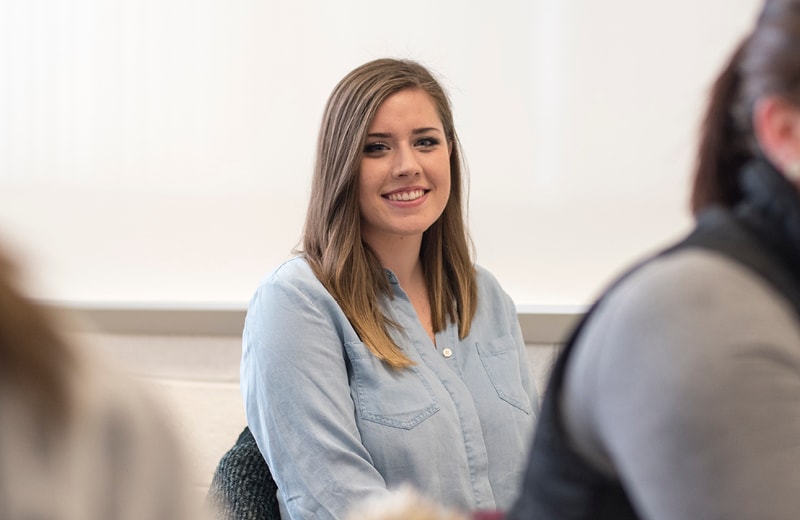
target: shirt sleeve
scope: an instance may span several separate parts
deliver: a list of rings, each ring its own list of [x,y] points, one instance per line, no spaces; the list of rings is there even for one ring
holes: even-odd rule
[[[362,444],[354,415],[354,405],[351,397],[341,329],[344,325],[332,316],[338,307],[329,295],[311,297],[287,280],[273,280],[260,287],[250,304],[244,329],[241,385],[248,424],[271,470],[290,518],[303,519],[335,519],[344,517],[349,506],[369,496],[387,492],[384,480],[372,464],[370,455]]]
[[[595,315],[574,352],[565,387],[565,419],[579,449],[619,478],[641,516],[655,520],[679,518],[789,520],[800,511],[800,415],[800,339],[794,315],[785,300],[762,282],[731,261],[695,254],[661,261],[619,289]]]

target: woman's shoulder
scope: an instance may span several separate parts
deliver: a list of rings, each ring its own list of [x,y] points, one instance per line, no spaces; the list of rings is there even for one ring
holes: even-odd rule
[[[632,422],[620,418],[642,421],[643,410],[658,410],[678,413],[682,417],[696,410],[703,414],[731,394],[743,378],[770,373],[763,368],[778,360],[795,359],[784,367],[800,366],[800,332],[795,315],[788,303],[775,289],[743,265],[718,253],[699,249],[685,249],[647,262],[633,271],[610,290],[589,317],[576,342],[565,374],[564,401],[565,416],[579,450],[602,467],[608,467],[608,459],[600,437],[617,435]]]
[[[715,315],[726,318],[739,312],[775,313],[791,319],[791,311],[785,298],[765,280],[744,265],[719,253],[700,249],[685,249],[678,252],[655,258],[636,269],[609,292],[599,307],[606,307],[618,312],[657,316],[682,317],[703,321]]]
[[[492,291],[500,291],[504,292],[503,288],[497,277],[487,268],[479,264],[474,264],[476,278],[476,282],[479,288]]]
[[[297,255],[287,259],[274,268],[262,280],[260,284],[301,282],[308,279],[316,279],[312,269],[305,257],[301,255]]]
[[[477,308],[473,321],[473,325],[484,324],[493,330],[502,323],[508,324],[510,319],[514,322],[513,326],[518,328],[517,315],[517,309],[515,303],[510,295],[504,288],[496,277],[488,269],[475,264],[476,277],[477,301]]]
[[[290,258],[286,260],[274,268],[264,277],[260,281],[257,287],[256,296],[273,291],[284,291],[288,290],[295,291],[299,291],[303,293],[315,293],[326,290],[319,281],[309,263],[301,254]]]
[[[288,319],[296,319],[300,316],[318,315],[333,316],[333,321],[342,321],[344,315],[338,303],[316,276],[308,261],[302,256],[296,256],[285,261],[272,270],[268,275],[261,280],[248,305],[248,323],[253,327],[253,318],[257,317],[258,321],[268,319],[269,326],[275,326],[277,319],[284,325]]]
[[[777,349],[788,352],[795,350],[800,340],[800,330],[795,314],[788,301],[777,290],[748,268],[733,260],[718,253],[699,249],[687,249],[651,260],[634,271],[607,293],[588,320],[578,341],[579,350],[576,354],[576,363],[589,367],[599,362],[602,366],[626,365],[651,368],[662,375],[670,367],[683,376],[689,366],[721,365],[740,355],[759,355]]]

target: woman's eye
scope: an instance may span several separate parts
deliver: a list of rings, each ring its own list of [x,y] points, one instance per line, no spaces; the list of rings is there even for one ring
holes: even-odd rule
[[[371,153],[375,153],[383,151],[388,150],[388,146],[383,143],[378,142],[376,143],[369,143],[364,146],[364,153],[370,154]]]
[[[435,138],[431,137],[423,137],[425,138],[421,138],[416,141],[417,146],[426,147],[431,147],[435,146],[439,144],[439,140]]]

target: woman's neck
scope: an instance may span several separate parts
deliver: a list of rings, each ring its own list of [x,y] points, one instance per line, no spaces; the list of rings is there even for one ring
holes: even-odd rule
[[[383,267],[392,271],[397,278],[401,286],[405,288],[409,286],[422,275],[422,268],[420,259],[421,237],[398,236],[388,240],[372,241],[368,243]]]
[[[433,330],[431,309],[423,267],[420,257],[421,235],[417,237],[400,236],[387,240],[368,242],[383,267],[392,271],[396,277],[400,286],[405,292],[414,308],[420,323],[429,337],[434,348],[436,347],[435,331]]]

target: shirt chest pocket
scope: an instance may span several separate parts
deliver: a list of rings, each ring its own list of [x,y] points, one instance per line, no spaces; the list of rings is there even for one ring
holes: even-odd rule
[[[520,373],[521,367],[517,345],[512,336],[508,335],[489,341],[477,342],[479,356],[491,382],[500,398],[515,407],[528,414],[532,414],[532,409],[529,396],[525,390]]]
[[[400,429],[412,429],[439,410],[439,405],[429,384],[415,366],[402,369],[393,369],[380,361],[360,342],[349,342],[345,346],[352,369],[350,385],[352,395],[358,415],[364,420]]]

